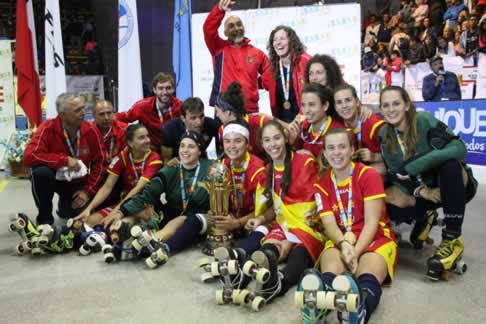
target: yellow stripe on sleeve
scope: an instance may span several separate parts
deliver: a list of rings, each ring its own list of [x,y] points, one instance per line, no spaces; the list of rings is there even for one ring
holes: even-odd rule
[[[379,120],[378,122],[373,125],[371,130],[370,133],[370,139],[373,139],[374,134],[377,128],[383,124],[384,124],[384,120]]]
[[[378,199],[387,197],[386,196],[386,194],[384,193],[381,194],[373,195],[372,196],[364,197],[364,201],[368,201]]]
[[[108,169],[106,169],[106,172],[110,174],[118,177],[120,175]]]

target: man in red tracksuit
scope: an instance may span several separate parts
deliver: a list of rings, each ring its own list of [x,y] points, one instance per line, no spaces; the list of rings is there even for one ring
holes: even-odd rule
[[[104,150],[106,158],[106,165],[108,166],[113,158],[121,152],[126,145],[125,140],[125,132],[128,125],[125,123],[115,119],[113,111],[113,106],[110,101],[104,100],[100,100],[96,102],[93,111],[93,122],[101,133],[104,144]]]
[[[260,50],[249,44],[250,40],[244,36],[245,30],[242,22],[240,18],[235,16],[231,16],[227,18],[224,24],[224,33],[228,40],[223,40],[218,33],[218,29],[225,15],[226,11],[229,11],[234,1],[228,0],[220,0],[218,4],[214,6],[206,19],[203,27],[205,40],[207,46],[213,58],[214,79],[210,99],[210,105],[214,106],[217,98],[221,92],[223,92],[231,82],[236,81],[241,84],[245,98],[245,106],[247,113],[257,113],[259,96],[258,91],[260,81],[262,87],[268,90],[272,84],[272,75],[270,63],[266,55]]]
[[[172,76],[166,73],[161,72],[156,75],[152,81],[154,96],[143,99],[137,102],[126,112],[120,112],[116,114],[116,119],[126,123],[138,121],[146,126],[148,131],[151,143],[152,150],[160,154],[162,141],[162,134],[161,129],[167,122],[180,116],[181,112],[182,101],[174,97],[175,89],[175,82]]]
[[[35,133],[26,148],[24,156],[24,164],[28,167],[32,167],[32,190],[34,199],[38,209],[37,224],[52,224],[54,220],[52,213],[52,200],[55,192],[59,194],[58,215],[62,218],[70,218],[79,214],[82,209],[95,194],[101,183],[105,160],[102,137],[94,124],[84,120],[85,114],[85,104],[83,99],[73,94],[64,93],[57,97],[56,104],[56,109],[58,113],[58,117],[44,121]],[[83,177],[69,181],[56,179],[56,174],[59,169],[66,167],[71,171],[81,171],[81,161],[88,169],[88,174]]]

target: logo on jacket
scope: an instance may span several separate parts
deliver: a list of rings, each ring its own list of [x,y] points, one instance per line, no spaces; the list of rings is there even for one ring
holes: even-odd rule
[[[248,64],[253,64],[254,63],[254,59],[253,56],[247,56],[247,60]]]
[[[134,26],[134,17],[132,12],[129,6],[125,0],[120,0],[119,5],[119,30],[118,47],[119,49],[125,46],[131,38]]]

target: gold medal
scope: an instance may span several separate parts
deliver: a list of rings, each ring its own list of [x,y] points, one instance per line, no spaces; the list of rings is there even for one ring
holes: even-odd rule
[[[291,104],[290,101],[286,100],[283,105],[284,109],[289,110],[291,108]]]
[[[349,231],[344,234],[344,240],[348,241],[350,244],[355,245],[356,241],[356,237],[354,233],[350,231]]]

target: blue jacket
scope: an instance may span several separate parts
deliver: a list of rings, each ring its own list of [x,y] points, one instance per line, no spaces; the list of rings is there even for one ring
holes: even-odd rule
[[[423,81],[422,91],[423,99],[426,101],[439,101],[443,99],[457,100],[461,100],[461,91],[459,83],[456,74],[446,71],[445,77],[444,81],[440,83],[436,88],[435,82],[437,75],[433,73],[426,76]]]
[[[460,12],[464,10],[465,8],[465,6],[463,2],[462,2],[448,8],[443,17],[444,21],[450,20],[450,25],[455,25],[457,22],[458,17]]]

